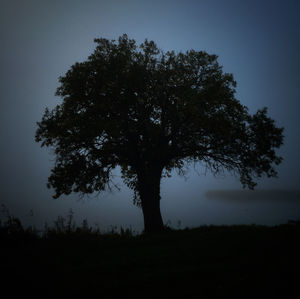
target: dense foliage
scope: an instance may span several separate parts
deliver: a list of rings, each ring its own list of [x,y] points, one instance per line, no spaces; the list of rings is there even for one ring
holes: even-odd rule
[[[228,171],[238,175],[243,186],[253,188],[256,184],[255,179],[265,174],[270,177],[277,175],[274,166],[282,161],[274,151],[283,143],[282,128],[276,127],[273,120],[267,116],[267,108],[259,109],[256,114],[250,115],[245,107],[235,97],[235,82],[232,75],[224,72],[218,63],[216,55],[210,55],[205,52],[190,50],[185,53],[165,52],[159,49],[153,41],[146,41],[139,46],[124,34],[115,42],[103,38],[94,40],[97,44],[95,51],[83,62],[74,64],[68,72],[61,79],[56,94],[63,99],[62,103],[50,112],[47,108],[42,119],[38,124],[36,139],[43,146],[52,146],[55,150],[56,162],[49,179],[49,187],[53,187],[56,192],[55,197],[73,192],[85,194],[104,190],[112,185],[111,172],[117,165],[121,167],[124,182],[135,191],[136,202],[142,205],[145,214],[146,205],[151,201],[159,202],[160,182],[162,176],[171,174],[171,170],[175,168],[181,173],[191,163],[201,163],[215,174]],[[157,205],[150,209],[157,209]]]

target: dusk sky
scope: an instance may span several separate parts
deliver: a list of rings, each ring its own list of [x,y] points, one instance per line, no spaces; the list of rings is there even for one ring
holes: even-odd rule
[[[161,206],[164,222],[176,227],[181,221],[181,227],[208,224],[246,224],[253,223],[273,225],[286,222],[290,219],[300,220],[300,158],[300,116],[300,1],[296,0],[197,0],[162,0],[158,1],[118,0],[97,1],[87,0],[0,0],[0,108],[0,152],[0,202],[25,223],[40,226],[46,221],[50,224],[60,215],[66,215],[71,208],[78,224],[86,217],[92,226],[96,223],[105,230],[111,225],[130,227],[140,231],[143,227],[142,211],[132,204],[132,192],[122,184],[118,171],[116,181],[121,188],[121,192],[105,193],[99,196],[81,199],[75,193],[55,200],[51,198],[55,191],[45,187],[55,158],[48,149],[42,148],[34,140],[36,122],[40,121],[46,107],[53,108],[62,100],[54,96],[58,83],[58,77],[63,75],[74,63],[86,60],[95,48],[94,38],[116,39],[124,33],[141,44],[145,39],[154,40],[162,50],[186,51],[190,49],[206,51],[219,56],[219,62],[226,72],[232,73],[237,83],[237,99],[252,112],[267,105],[270,116],[276,120],[276,125],[284,127],[284,144],[278,153],[285,159],[278,169],[278,178],[260,179],[256,192],[243,192],[239,179],[229,175],[215,178],[199,167],[200,176],[191,169],[187,180],[176,175],[162,181]]]

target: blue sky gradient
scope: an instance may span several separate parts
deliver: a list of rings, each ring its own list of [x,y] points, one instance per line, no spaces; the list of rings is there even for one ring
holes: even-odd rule
[[[117,179],[122,191],[87,200],[79,200],[76,194],[56,200],[51,199],[52,191],[47,189],[46,184],[54,158],[49,150],[40,148],[34,141],[36,122],[40,120],[46,107],[52,108],[61,102],[54,94],[60,77],[77,61],[84,61],[94,49],[93,39],[100,37],[116,39],[124,33],[141,44],[145,38],[155,41],[162,50],[186,51],[190,49],[206,51],[211,54],[217,54],[225,72],[233,73],[237,86],[237,97],[253,114],[257,109],[267,106],[270,114],[279,126],[284,126],[285,141],[280,153],[285,159],[279,169],[279,179],[261,179],[258,189],[298,190],[300,180],[300,162],[298,157],[300,150],[299,130],[300,86],[299,78],[300,62],[300,1],[287,0],[279,1],[234,0],[136,1],[107,1],[1,0],[0,21],[0,104],[0,134],[1,138],[0,201],[26,223],[34,222],[38,225],[45,221],[52,222],[57,215],[65,215],[71,207],[79,222],[86,217],[92,224],[97,222],[101,228],[113,225],[124,225],[142,229],[142,212],[131,203],[132,193]],[[204,192],[211,190],[241,190],[241,185],[235,177],[214,178],[210,174],[198,176],[192,169],[186,181],[176,176],[162,182],[162,213],[165,221],[169,220],[175,225],[179,219],[183,226],[194,226],[202,224],[260,223],[271,224],[283,222],[290,218],[300,218],[300,204],[284,202],[284,195],[280,204],[252,202],[234,203],[222,202],[208,199]],[[35,212],[33,217],[28,216],[31,209]],[[205,172],[200,168],[199,173]]]

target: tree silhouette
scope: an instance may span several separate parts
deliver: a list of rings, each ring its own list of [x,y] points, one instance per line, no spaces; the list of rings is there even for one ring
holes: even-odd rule
[[[120,165],[124,182],[134,191],[136,203],[142,207],[146,232],[159,231],[163,229],[163,223],[160,211],[160,181],[163,176],[170,176],[172,169],[176,169],[181,173],[192,163],[199,162],[215,174],[226,171],[239,175],[242,186],[252,188],[257,184],[253,180],[264,175],[270,177],[277,176],[273,165],[278,165],[283,158],[276,156],[275,149],[281,146],[283,139],[283,128],[276,127],[273,120],[267,116],[267,109],[258,110],[256,114],[250,115],[245,107],[234,97],[236,83],[233,78],[232,74],[224,73],[217,61],[217,56],[192,50],[185,53],[165,52],[159,49],[153,41],[146,41],[139,46],[125,34],[117,40],[95,39],[97,45],[95,50],[85,62],[75,63],[67,73],[59,79],[60,84],[55,95],[62,97],[63,102],[51,111],[47,109],[41,121],[37,123],[36,140],[43,146],[54,147],[56,158],[55,165],[48,180],[48,187],[53,187],[56,192],[54,198],[73,192],[84,194],[105,190],[110,187],[112,170]]]

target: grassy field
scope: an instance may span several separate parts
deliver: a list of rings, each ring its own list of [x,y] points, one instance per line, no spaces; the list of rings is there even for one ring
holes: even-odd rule
[[[298,295],[291,296],[293,290],[298,291],[300,280],[299,256],[300,252],[300,225],[296,223],[273,227],[257,226],[205,226],[193,229],[169,230],[161,234],[132,236],[130,231],[122,231],[122,235],[115,233],[101,234],[86,227],[61,230],[49,229],[41,237],[31,230],[25,230],[12,219],[10,226],[1,224],[1,266],[2,278],[1,289],[8,291],[9,296],[17,295],[44,298],[76,297],[91,298],[249,298],[272,298],[281,294],[283,298],[293,298]]]

